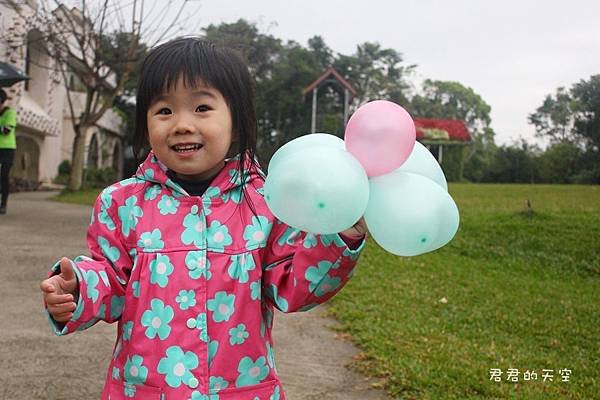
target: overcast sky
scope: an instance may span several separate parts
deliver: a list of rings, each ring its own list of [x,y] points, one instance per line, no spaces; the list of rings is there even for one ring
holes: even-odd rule
[[[578,81],[600,73],[600,0],[573,0],[567,1],[545,0],[505,0],[501,1],[463,0],[271,0],[200,0],[193,8],[199,7],[198,22],[203,27],[210,23],[233,22],[240,18],[255,22],[263,33],[269,33],[281,39],[293,39],[306,46],[309,37],[320,34],[334,51],[345,54],[354,53],[357,44],[367,41],[378,42],[384,47],[392,48],[402,53],[407,64],[418,64],[414,84],[425,78],[457,81],[473,89],[492,107],[492,126],[496,132],[496,141],[501,144],[508,143],[521,136],[531,142],[535,141],[533,127],[527,123],[527,115],[540,106],[546,95],[552,93],[560,86],[569,86]]]

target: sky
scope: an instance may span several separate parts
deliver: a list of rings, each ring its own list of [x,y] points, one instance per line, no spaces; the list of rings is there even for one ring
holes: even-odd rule
[[[527,121],[527,116],[541,105],[546,95],[555,93],[559,86],[569,87],[574,83],[600,73],[600,0],[557,0],[418,0],[344,0],[194,0],[195,26],[206,26],[211,23],[233,22],[241,18],[256,23],[262,33],[267,33],[284,40],[294,40],[306,46],[310,37],[319,34],[334,51],[344,54],[353,54],[358,44],[366,42],[378,42],[385,48],[393,48],[402,54],[406,64],[417,64],[416,72],[411,79],[417,89],[423,79],[456,81],[471,88],[491,106],[492,127],[495,131],[497,144],[509,144],[520,138],[543,146],[545,142],[535,137],[535,130]]]

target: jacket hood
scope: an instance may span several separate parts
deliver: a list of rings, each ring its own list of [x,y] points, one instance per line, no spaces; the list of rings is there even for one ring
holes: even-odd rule
[[[240,189],[249,184],[256,187],[263,186],[258,183],[264,181],[265,175],[256,159],[252,160],[247,152],[233,158],[225,160],[225,165],[212,180],[209,188],[207,192],[215,193],[217,188],[220,195],[227,196],[231,196],[234,192],[242,194]],[[157,159],[154,153],[151,150],[144,162],[139,165],[134,177],[138,180],[159,184],[170,188],[177,194],[185,196],[190,196],[181,186],[171,179],[172,173],[164,164]],[[242,161],[244,164],[244,173],[243,179],[240,178],[239,167]]]

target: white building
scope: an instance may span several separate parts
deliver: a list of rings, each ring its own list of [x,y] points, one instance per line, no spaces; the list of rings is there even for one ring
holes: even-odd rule
[[[3,89],[7,92],[9,98],[8,103],[17,110],[18,121],[17,132],[17,148],[14,165],[11,171],[11,177],[36,182],[50,182],[58,173],[58,166],[64,160],[71,160],[74,135],[70,111],[62,76],[57,70],[55,63],[44,50],[44,24],[31,12],[30,17],[22,17],[9,7],[0,2],[0,60],[13,65],[25,72],[32,79]],[[123,151],[123,138],[122,119],[110,108],[97,124],[86,132],[86,167],[95,168],[113,167],[121,175]],[[85,92],[78,90],[81,86],[74,74],[68,74],[67,77],[76,116],[85,102]],[[30,8],[35,6],[36,0],[24,1]]]

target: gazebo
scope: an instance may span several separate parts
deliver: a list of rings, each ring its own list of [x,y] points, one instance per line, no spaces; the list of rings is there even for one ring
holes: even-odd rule
[[[312,92],[312,109],[311,130],[312,134],[316,132],[317,108],[317,96],[319,88],[330,86],[344,98],[344,114],[343,116],[344,128],[349,118],[349,104],[351,100],[357,93],[355,89],[332,67],[330,67],[316,80],[303,90],[303,96],[306,96],[307,94]]]

